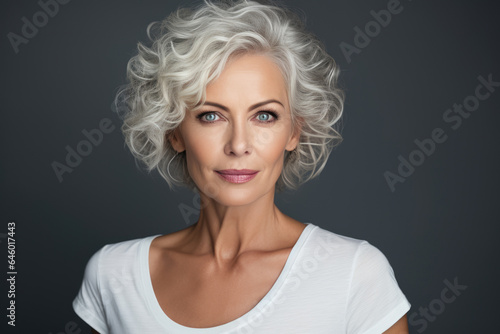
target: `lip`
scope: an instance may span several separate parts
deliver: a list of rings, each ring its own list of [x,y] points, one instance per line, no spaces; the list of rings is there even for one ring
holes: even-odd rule
[[[216,170],[217,173],[228,175],[249,175],[254,174],[258,172],[257,170],[243,169],[237,170],[239,169],[227,169],[225,170]]]
[[[256,176],[259,171],[246,169],[236,170],[238,169],[228,169],[226,170],[216,170],[216,173],[223,179],[231,183],[243,183],[247,182],[251,180]]]

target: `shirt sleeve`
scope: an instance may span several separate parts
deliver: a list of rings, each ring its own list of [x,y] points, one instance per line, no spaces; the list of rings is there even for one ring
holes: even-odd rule
[[[403,293],[399,287],[394,275],[393,270],[384,254],[377,248],[363,240],[358,249],[353,264],[352,273],[347,303],[346,317],[347,333],[352,334],[380,334],[387,330],[403,316],[407,313],[411,306]]]
[[[99,276],[100,275],[99,268],[100,258],[103,251],[101,247],[89,260],[86,266],[83,281],[80,289],[72,304],[74,310],[77,315],[100,334],[109,334],[108,326],[106,324],[104,306],[100,285]]]

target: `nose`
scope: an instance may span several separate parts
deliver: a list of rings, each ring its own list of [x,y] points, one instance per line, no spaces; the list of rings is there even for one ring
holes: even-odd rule
[[[234,120],[228,128],[228,138],[227,143],[225,146],[225,153],[229,155],[242,156],[246,154],[250,154],[253,150],[252,143],[252,134],[247,125],[244,121]]]

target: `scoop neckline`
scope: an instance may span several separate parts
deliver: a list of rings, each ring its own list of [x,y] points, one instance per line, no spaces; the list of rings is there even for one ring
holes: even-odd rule
[[[147,305],[150,312],[161,325],[167,330],[174,330],[179,333],[192,334],[197,333],[210,334],[221,333],[238,328],[246,323],[244,319],[249,319],[264,308],[276,295],[283,285],[302,247],[310,233],[316,226],[307,222],[306,225],[289,254],[284,266],[278,277],[270,289],[262,299],[250,310],[241,316],[227,323],[212,327],[205,327],[201,328],[184,326],[172,320],[162,309],[154,293],[149,267],[149,257],[150,245],[155,238],[161,236],[161,234],[155,235],[144,239],[140,248],[139,261],[143,293]]]

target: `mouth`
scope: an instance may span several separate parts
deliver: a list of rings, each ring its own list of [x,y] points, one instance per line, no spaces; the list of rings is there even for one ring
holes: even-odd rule
[[[247,182],[251,180],[256,176],[259,171],[255,170],[243,169],[239,170],[233,169],[229,169],[225,170],[216,170],[215,172],[223,179],[231,183],[243,183]]]

